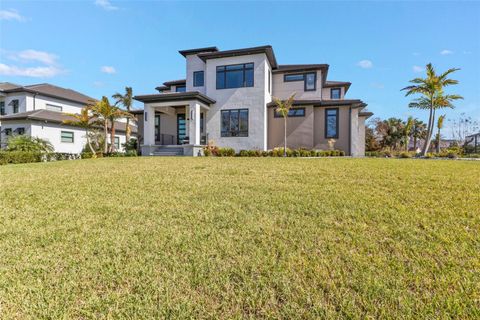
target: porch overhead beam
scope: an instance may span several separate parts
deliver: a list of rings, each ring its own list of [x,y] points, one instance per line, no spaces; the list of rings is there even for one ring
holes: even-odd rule
[[[164,107],[156,108],[156,112],[157,111],[164,113],[168,115],[175,115],[176,113],[176,112],[175,108],[174,108],[170,106],[166,106]]]

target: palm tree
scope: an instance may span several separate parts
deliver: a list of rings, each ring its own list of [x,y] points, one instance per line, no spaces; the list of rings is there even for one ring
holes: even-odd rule
[[[80,114],[76,114],[66,113],[66,115],[71,116],[73,119],[63,121],[64,124],[79,127],[85,129],[87,143],[94,158],[95,156],[95,150],[92,145],[89,136],[89,131],[99,122],[96,121],[94,116],[90,114],[90,106],[87,106],[81,109]]]
[[[111,137],[110,148],[110,152],[115,152],[115,124],[116,120],[120,119],[125,118],[128,120],[134,116],[129,112],[122,110],[119,108],[114,106],[113,108],[114,110],[110,115],[108,118],[111,124],[110,139]],[[127,126],[128,126],[128,122],[127,122]]]
[[[439,153],[440,153],[440,137],[440,132],[443,127],[444,120],[446,115],[440,115],[437,121],[437,129],[436,146],[436,152]]]
[[[415,151],[417,148],[417,141],[420,139],[425,139],[426,137],[426,125],[423,121],[416,119],[414,119],[414,122],[412,131],[413,143],[414,143],[413,147]]]
[[[115,105],[119,104],[123,106],[126,110],[127,112],[131,112],[132,103],[133,99],[132,100],[133,95],[131,87],[125,87],[125,94],[123,95],[119,93],[116,93],[111,97],[116,100],[116,101]],[[130,117],[127,117],[126,122],[126,139],[127,143],[130,140],[131,130],[129,123],[130,123]]]
[[[452,85],[458,84],[457,80],[447,78],[448,75],[461,69],[456,68],[452,68],[441,74],[437,75],[431,63],[426,66],[427,78],[416,78],[410,81],[415,85],[408,86],[402,89],[407,91],[406,96],[414,94],[420,94],[423,96],[408,105],[412,108],[429,109],[429,119],[427,129],[427,134],[425,143],[423,147],[422,154],[425,156],[429,149],[435,120],[435,109],[446,107],[452,107],[453,109],[452,101],[464,98],[459,95],[443,95],[443,88]]]
[[[116,111],[117,113],[117,108],[111,105],[107,97],[103,96],[101,100],[95,103],[91,108],[92,112],[94,116],[98,117],[99,121],[103,124],[104,138],[105,143],[104,144],[104,153],[108,153],[108,126],[109,120]],[[113,140],[114,142],[114,135]]]
[[[410,115],[406,123],[404,131],[404,139],[405,149],[408,153],[408,149],[410,138],[411,133],[413,128],[414,122],[414,118],[411,116]]]
[[[287,155],[287,119],[289,111],[292,108],[294,100],[296,93],[293,93],[288,99],[283,101],[275,97],[272,97],[276,105],[276,107],[275,112],[279,113],[284,119],[284,152],[283,156],[286,157]]]

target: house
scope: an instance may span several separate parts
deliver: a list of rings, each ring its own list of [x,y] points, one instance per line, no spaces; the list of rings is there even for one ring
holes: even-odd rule
[[[53,146],[56,152],[69,153],[81,153],[86,143],[85,130],[77,127],[63,124],[64,120],[74,119],[65,113],[75,114],[88,104],[95,100],[76,91],[55,86],[47,83],[23,86],[5,82],[0,84],[0,138],[1,146],[5,147],[9,136],[23,134],[48,140]],[[118,151],[122,151],[125,140],[126,123],[119,121],[116,125],[115,143]],[[132,133],[136,134],[136,127],[132,127]]]
[[[365,148],[365,119],[373,114],[365,111],[366,104],[358,99],[344,99],[351,85],[350,82],[328,80],[329,64],[308,64],[282,65],[278,64],[272,46],[261,46],[249,48],[221,51],[216,47],[201,48],[178,51],[185,59],[185,79],[164,82],[162,86],[156,88],[160,93],[136,96],[135,99],[144,103],[144,110],[137,112],[142,155],[182,154],[187,155],[201,155],[202,146],[209,141],[220,147],[232,147],[237,151],[245,149],[267,150],[283,146],[284,121],[276,112],[272,97],[285,99],[295,92],[294,108],[290,111],[287,128],[288,148],[329,149],[329,141],[334,142],[334,147],[354,156],[363,156]]]

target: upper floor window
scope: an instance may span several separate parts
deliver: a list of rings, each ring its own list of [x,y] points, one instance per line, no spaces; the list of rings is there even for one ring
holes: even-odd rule
[[[19,100],[17,99],[13,100],[12,100],[10,104],[12,105],[13,113],[18,113],[19,111]]]
[[[74,143],[74,132],[70,131],[61,131],[61,142],[68,143]]]
[[[340,99],[341,97],[341,89],[339,88],[332,88],[331,91],[331,99]]]
[[[5,103],[4,101],[0,101],[0,115],[4,115],[6,114],[5,109]]]
[[[200,87],[204,86],[204,71],[195,71],[197,72],[193,72],[193,86],[196,87]]]
[[[337,108],[328,108],[326,109],[325,110],[325,138],[338,138],[338,130],[339,122],[338,115],[339,109]]]
[[[223,66],[217,66],[216,71],[216,88],[219,89],[237,88],[244,87],[254,87],[254,63],[245,63],[247,64],[242,64]]]
[[[249,109],[234,109],[230,110],[221,110],[221,137],[248,137],[248,127],[249,123],[248,118]]]
[[[175,91],[178,92],[186,92],[186,86],[184,85],[182,86],[176,86]]]
[[[315,91],[316,89],[316,72],[311,72],[313,73],[290,74],[285,74],[284,77],[284,82],[304,81],[304,91]]]
[[[288,117],[304,117],[305,115],[305,108],[291,108],[288,113]],[[283,116],[278,112],[275,110],[274,116],[275,118],[279,118]]]
[[[46,104],[46,109],[52,111],[62,112],[63,108],[62,106],[53,105],[49,104]]]

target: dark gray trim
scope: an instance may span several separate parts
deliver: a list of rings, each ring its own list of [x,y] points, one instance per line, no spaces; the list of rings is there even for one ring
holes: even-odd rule
[[[325,139],[338,139],[339,137],[339,108],[326,108],[324,112],[325,112],[325,120],[324,118],[325,124]],[[335,110],[336,112],[336,132],[335,136],[328,136],[327,126],[328,124],[328,111],[330,111],[331,110]]]
[[[221,65],[216,67],[216,80],[215,78],[216,86],[216,90],[230,89],[243,88],[254,87],[255,81],[255,76],[254,74],[255,66],[254,62],[248,62],[246,63],[235,64],[225,65]],[[232,66],[243,66],[242,70],[243,72],[243,85],[240,87],[226,87],[227,75],[228,72],[233,72],[238,71],[240,70],[227,70],[227,67],[231,67]],[[224,70],[219,72],[224,74],[223,75],[224,78],[223,81],[225,87],[219,89],[218,84],[217,79],[219,71],[217,70],[220,68],[224,68]],[[247,86],[246,83],[246,70],[251,70],[253,74],[253,81],[251,86]],[[248,64],[252,64],[252,68],[246,68],[247,63]]]
[[[183,50],[178,51],[181,55],[185,57],[188,55],[196,54],[200,53],[209,52],[217,52],[220,50],[215,46],[209,46],[211,47],[198,48]]]
[[[305,117],[306,113],[306,108],[304,107],[300,107],[302,108],[292,108],[288,111],[293,110],[303,110],[303,115],[292,115],[288,114],[287,118],[301,117]],[[283,116],[277,113],[275,109],[274,111],[274,118],[283,118]]]
[[[262,53],[266,54],[272,68],[276,69],[278,65],[273,50],[272,46],[268,45],[263,46],[247,48],[231,50],[221,51],[210,53],[201,53],[197,56],[205,62],[207,59],[212,59],[228,57],[250,55],[255,54]]]
[[[305,92],[312,91],[316,91],[317,87],[316,83],[317,79],[317,72],[306,72],[304,75],[304,90]],[[314,88],[312,89],[307,89],[307,75],[309,74],[314,74]]]
[[[293,104],[294,106],[305,105],[312,105],[316,107],[340,106],[347,105],[351,105],[356,108],[362,108],[367,106],[367,104],[363,102],[364,101],[358,99],[352,100],[344,100],[340,99],[342,100],[294,100]],[[274,107],[276,106],[275,102],[272,101],[267,104],[267,107]]]
[[[168,87],[171,87],[173,85],[177,85],[186,84],[186,79],[181,79],[177,80],[173,80],[165,82],[162,84]]]
[[[216,101],[201,93],[197,91],[188,91],[186,92],[179,92],[156,94],[144,95],[134,96],[133,98],[138,101],[146,103],[151,102],[160,102],[179,101],[183,101],[196,100],[204,103],[209,105],[216,103]]]
[[[284,74],[284,82],[294,82],[305,81],[305,74],[303,73],[287,73],[289,74]],[[301,79],[295,80],[288,80],[287,77],[289,76],[301,76]]]

